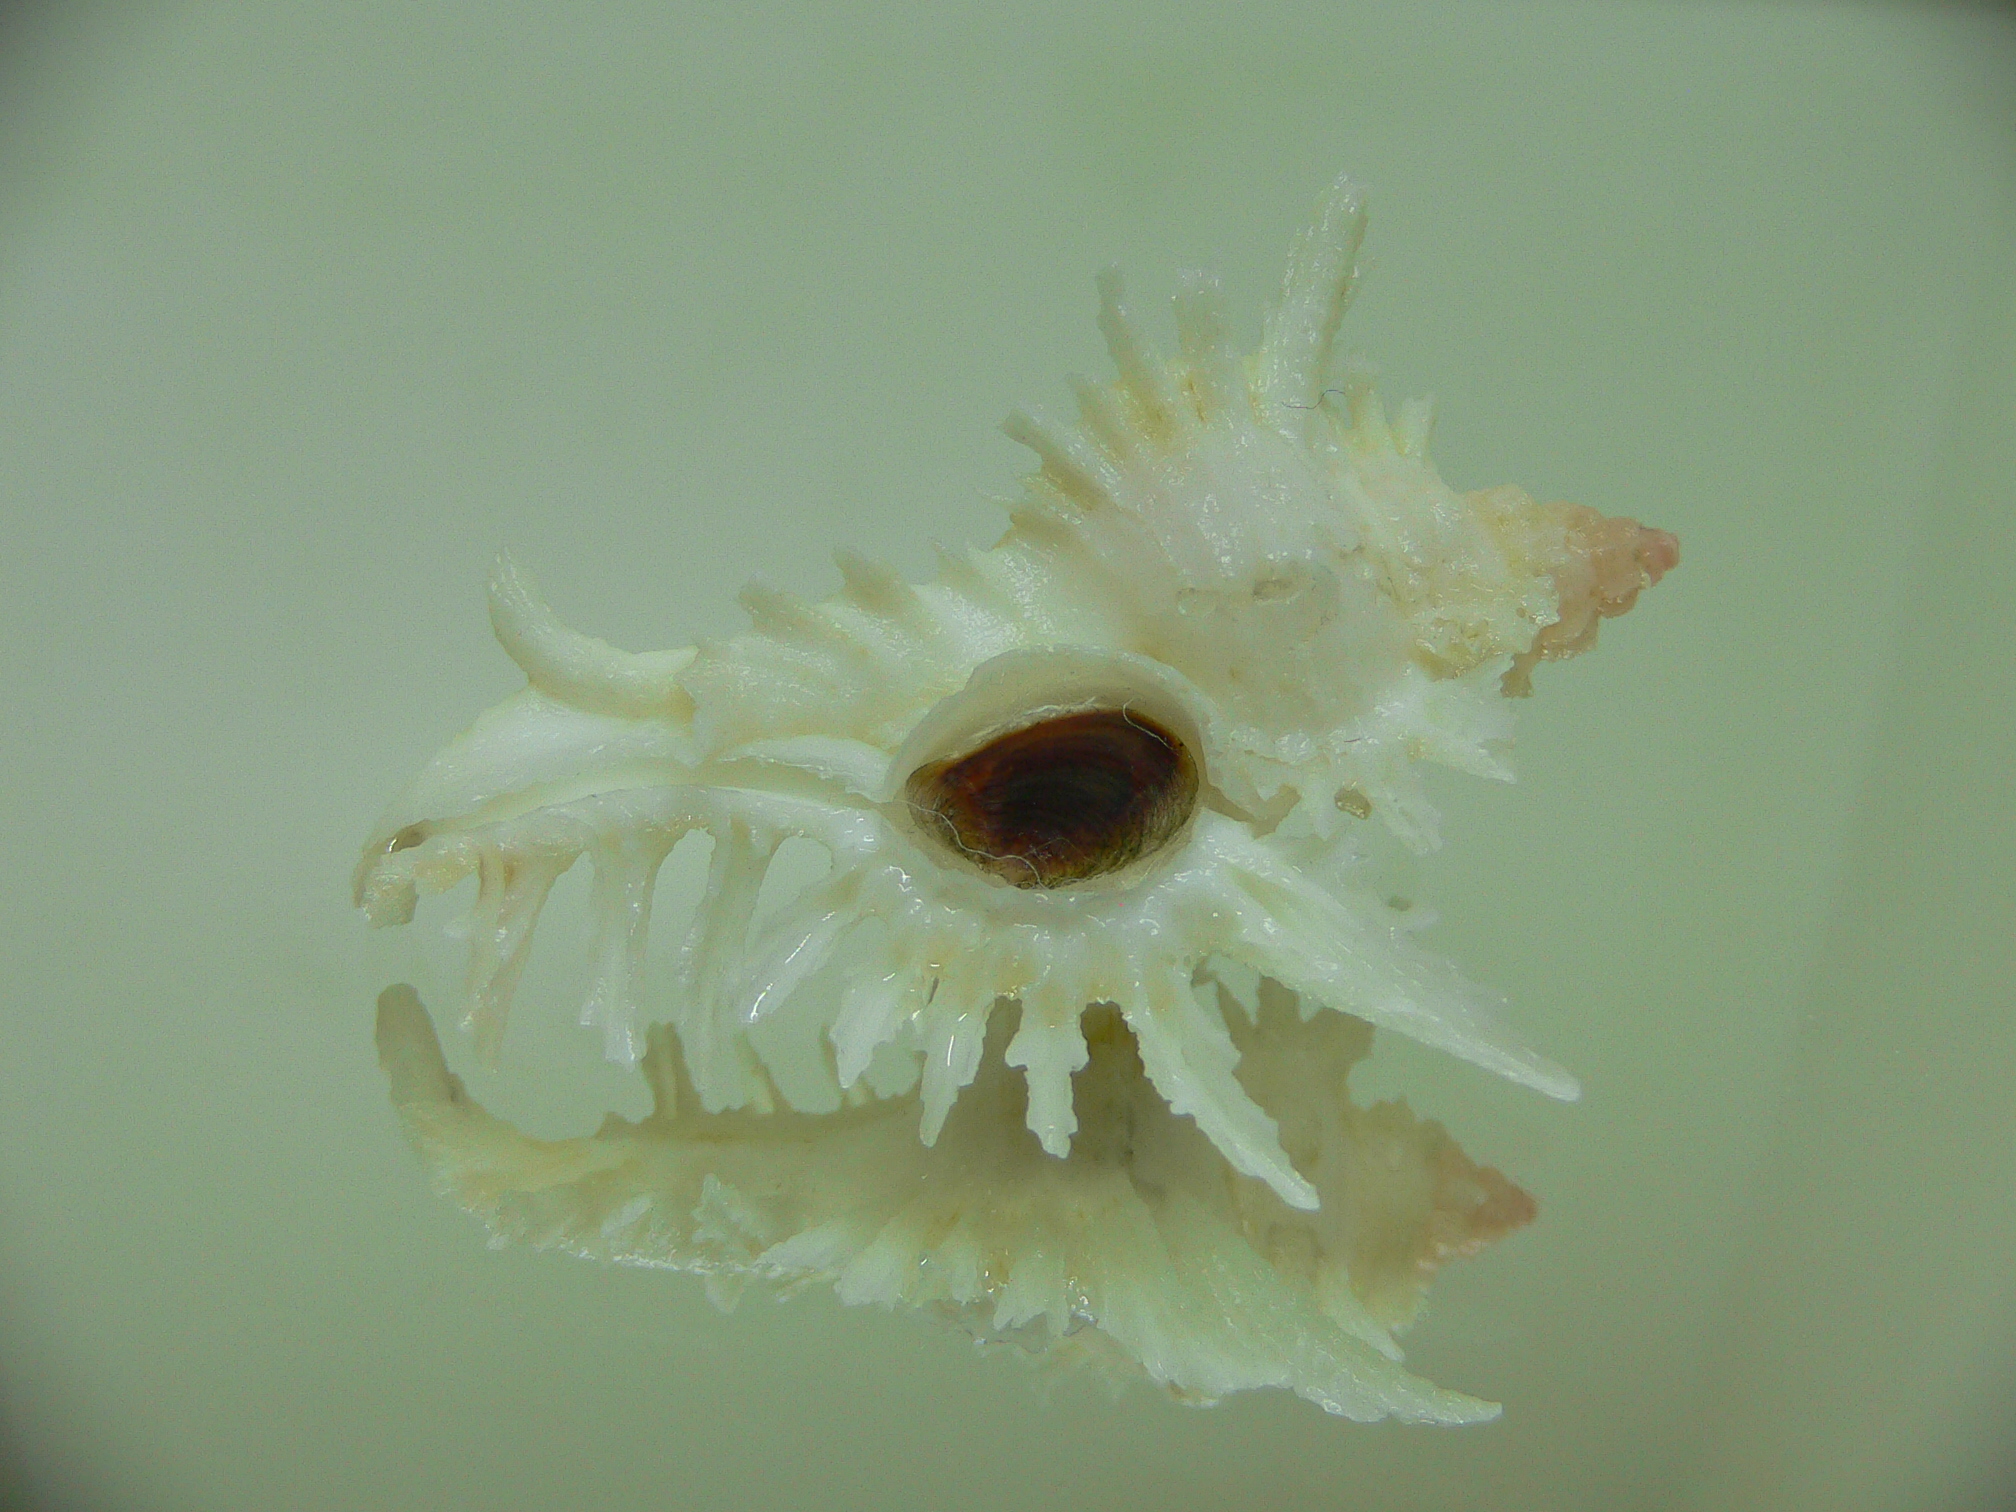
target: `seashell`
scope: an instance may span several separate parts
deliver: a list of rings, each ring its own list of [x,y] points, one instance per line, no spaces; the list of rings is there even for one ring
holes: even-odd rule
[[[439,1182],[501,1235],[617,1261],[699,1272],[722,1301],[748,1280],[833,1282],[843,1299],[931,1306],[989,1339],[1144,1373],[1188,1401],[1274,1384],[1352,1418],[1466,1423],[1497,1408],[1410,1376],[1394,1342],[1438,1265],[1532,1219],[1533,1199],[1398,1104],[1356,1108],[1344,1086],[1377,1026],[1562,1099],[1576,1081],[1513,1034],[1501,1001],[1413,943],[1411,924],[1362,879],[1376,833],[1421,851],[1437,842],[1417,763],[1506,778],[1510,712],[1539,661],[1576,654],[1678,560],[1673,536],[1503,487],[1457,494],[1430,461],[1425,403],[1388,418],[1362,371],[1332,372],[1364,224],[1361,194],[1347,179],[1329,189],[1294,248],[1257,352],[1235,351],[1217,282],[1188,276],[1174,300],[1179,355],[1165,361],[1137,328],[1113,273],[1099,279],[1099,318],[1119,381],[1076,383],[1077,422],[1007,421],[1040,462],[995,547],[951,556],[925,585],[843,554],[841,592],[820,603],[748,589],[749,633],[683,650],[633,656],[561,625],[522,571],[501,557],[488,593],[495,634],[529,681],[435,757],[371,835],[355,891],[373,924],[408,922],[419,897],[476,875],[465,1022],[492,1061],[540,910],[557,877],[585,854],[594,866],[592,972],[583,1012],[614,1060],[641,1065],[657,1109],[575,1141],[535,1142],[488,1115],[462,1090],[410,988],[380,999],[379,1041],[401,1116]],[[705,891],[668,983],[643,980],[658,870],[689,834],[711,842]],[[825,873],[764,918],[755,905],[778,848],[794,838],[824,848]]]

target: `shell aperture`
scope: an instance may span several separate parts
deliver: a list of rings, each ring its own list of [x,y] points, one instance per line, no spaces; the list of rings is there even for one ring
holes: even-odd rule
[[[1000,735],[966,755],[921,766],[904,784],[912,811],[954,851],[992,875],[1020,887],[1058,887],[1113,871],[1161,849],[1189,818],[1198,783],[1195,760],[1177,737],[1130,710],[1094,709],[1051,716]]]

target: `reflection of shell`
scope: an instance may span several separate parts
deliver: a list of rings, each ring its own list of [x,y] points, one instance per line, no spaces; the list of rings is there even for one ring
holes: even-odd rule
[[[1362,378],[1328,376],[1363,222],[1357,193],[1340,183],[1297,244],[1259,351],[1243,361],[1230,345],[1216,284],[1192,277],[1176,298],[1180,359],[1154,356],[1105,277],[1100,318],[1121,381],[1079,385],[1076,427],[1009,422],[1043,461],[995,548],[952,558],[922,587],[845,556],[842,593],[820,605],[750,589],[751,633],[693,650],[633,657],[561,626],[507,561],[491,584],[492,623],[531,683],[440,753],[379,825],[358,872],[358,899],[376,923],[410,918],[417,892],[478,874],[468,1016],[490,1056],[547,890],[582,853],[593,858],[599,935],[587,1011],[616,1059],[643,1059],[661,1100],[653,1120],[570,1147],[532,1147],[459,1097],[409,1005],[381,1022],[409,1121],[446,1181],[505,1230],[714,1275],[836,1276],[844,1294],[991,1308],[994,1332],[1045,1320],[1052,1341],[1084,1323],[1181,1393],[1283,1383],[1350,1415],[1460,1420],[1479,1405],[1436,1393],[1392,1366],[1390,1328],[1410,1316],[1429,1268],[1530,1216],[1530,1198],[1462,1159],[1435,1126],[1347,1104],[1341,1060],[1321,1049],[1357,1019],[1389,1027],[1559,1097],[1575,1083],[1502,1027],[1498,1002],[1407,942],[1396,914],[1351,877],[1369,818],[1417,849],[1435,842],[1415,758],[1504,777],[1505,705],[1541,658],[1574,654],[1678,558],[1671,536],[1504,488],[1458,496],[1428,462],[1425,405],[1390,424]],[[682,836],[711,836],[708,882],[649,1054],[637,1026],[644,944],[658,869]],[[825,848],[826,873],[752,924],[771,859],[793,837]],[[911,1167],[928,1192],[900,1211],[877,1192]],[[870,1285],[878,1245],[929,1265]],[[890,1143],[906,1109],[919,1121],[900,1158]],[[1242,1009],[1215,983],[1255,981]]]

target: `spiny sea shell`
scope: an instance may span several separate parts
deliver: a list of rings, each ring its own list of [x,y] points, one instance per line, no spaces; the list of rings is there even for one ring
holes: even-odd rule
[[[1159,358],[1127,313],[1117,276],[1101,277],[1099,317],[1120,381],[1076,384],[1078,423],[1007,422],[1042,461],[994,548],[952,556],[926,585],[843,555],[841,593],[819,604],[749,589],[750,633],[680,651],[632,656],[562,626],[508,560],[491,581],[492,624],[530,684],[437,755],[370,838],[356,892],[374,923],[406,922],[418,895],[478,874],[466,1019],[491,1058],[543,903],[556,878],[585,853],[594,862],[595,966],[584,1012],[617,1060],[640,1061],[658,1099],[651,1118],[553,1145],[518,1136],[468,1100],[409,990],[381,1000],[380,1041],[402,1114],[442,1183],[504,1234],[706,1275],[722,1297],[741,1279],[833,1280],[847,1299],[922,1302],[1042,1350],[1126,1360],[1190,1400],[1275,1383],[1352,1417],[1466,1422],[1496,1409],[1409,1377],[1393,1343],[1435,1265],[1531,1218],[1532,1199],[1396,1105],[1354,1108],[1343,1079],[1381,1025],[1564,1099],[1576,1083],[1510,1033],[1499,1001],[1414,945],[1403,917],[1357,876],[1374,825],[1418,850],[1436,843],[1416,761],[1506,777],[1507,705],[1540,659],[1575,654],[1678,559],[1672,536],[1504,487],[1458,495],[1429,461],[1426,405],[1387,418],[1363,373],[1332,371],[1365,219],[1357,189],[1336,184],[1295,246],[1257,352],[1235,351],[1216,282],[1188,276],[1175,300],[1179,357]],[[711,842],[706,889],[669,984],[641,981],[656,875],[687,834]],[[756,901],[778,847],[795,837],[825,848],[826,873],[760,920]]]

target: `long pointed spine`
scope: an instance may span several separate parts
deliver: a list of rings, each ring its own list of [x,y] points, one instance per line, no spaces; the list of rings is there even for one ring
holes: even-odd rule
[[[1339,178],[1318,202],[1316,219],[1292,243],[1280,299],[1267,320],[1261,350],[1259,386],[1271,406],[1306,409],[1316,405],[1331,361],[1338,330],[1355,288],[1358,256],[1367,223],[1362,189],[1348,178]]]

